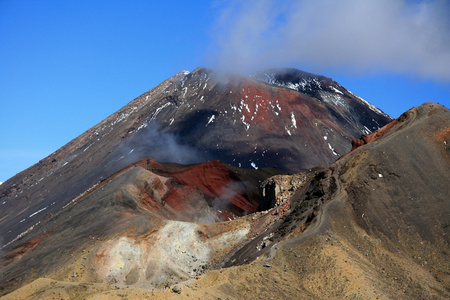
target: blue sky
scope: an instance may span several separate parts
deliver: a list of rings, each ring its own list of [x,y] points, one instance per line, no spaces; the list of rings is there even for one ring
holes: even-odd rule
[[[0,0],[0,181],[4,181],[42,159],[122,107],[135,98],[181,70],[192,70],[199,66],[228,68],[245,74],[268,67],[293,67],[330,77],[395,118],[408,109],[428,101],[438,102],[450,108],[450,5],[448,1],[417,1],[395,0],[363,1],[356,0],[240,1],[121,1],[117,0],[95,1]]]

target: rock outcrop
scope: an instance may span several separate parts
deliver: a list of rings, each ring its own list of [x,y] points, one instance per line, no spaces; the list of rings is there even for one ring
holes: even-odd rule
[[[260,210],[267,210],[280,205],[290,199],[293,195],[299,188],[303,187],[306,182],[312,178],[313,174],[312,170],[307,171],[292,175],[276,175],[266,180],[261,184],[260,191]]]

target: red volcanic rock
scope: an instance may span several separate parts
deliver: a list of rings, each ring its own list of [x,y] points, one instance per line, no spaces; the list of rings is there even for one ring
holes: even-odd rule
[[[189,186],[200,190],[205,195],[209,196],[210,200],[218,199],[231,203],[237,208],[246,213],[253,213],[258,209],[259,203],[259,191],[257,185],[252,187],[245,183],[246,178],[240,178],[237,171],[233,168],[224,164],[219,161],[211,161],[203,163],[188,166],[170,165],[152,165],[149,170],[157,174],[170,177],[176,182],[182,185]]]
[[[450,139],[450,127],[447,128],[441,131],[437,132],[436,137],[439,142],[445,142],[446,145],[448,140]]]
[[[259,170],[241,170],[227,165],[218,161],[211,161],[203,163],[186,166],[171,164],[160,164],[153,160],[146,160],[151,163],[147,165],[148,170],[156,174],[170,178],[177,183],[165,200],[169,204],[178,210],[182,210],[182,205],[179,200],[187,194],[191,194],[197,192],[201,192],[204,196],[209,205],[220,211],[227,211],[239,216],[257,211],[259,204],[259,183],[270,175],[267,171]],[[221,212],[227,219],[230,218],[230,213]],[[187,193],[187,187],[189,187],[191,193]],[[183,192],[180,191],[183,186]]]
[[[360,139],[356,140],[352,140],[351,142],[352,146],[351,151],[352,151],[361,146],[365,144],[366,144],[365,139],[365,135],[362,135]]]
[[[373,142],[379,139],[388,133],[394,127],[398,124],[405,121],[408,117],[409,113],[405,112],[398,118],[392,121],[381,128],[369,134],[363,134],[360,139],[354,140],[351,141],[352,146],[351,151],[352,151],[363,145]]]
[[[260,206],[259,187],[260,183],[269,177],[281,172],[274,169],[249,170],[236,168],[225,164],[219,161],[210,161],[203,163],[188,165],[161,163],[151,159],[142,159],[117,172],[102,182],[96,189],[102,188],[106,186],[115,185],[120,186],[115,181],[122,180],[119,190],[114,193],[114,197],[119,200],[131,197],[144,209],[162,217],[179,220],[188,220],[199,219],[204,222],[208,221],[231,220],[238,216],[256,212]],[[202,219],[202,214],[210,215],[210,219]],[[147,170],[145,172],[133,170]],[[127,178],[124,183],[122,178]]]

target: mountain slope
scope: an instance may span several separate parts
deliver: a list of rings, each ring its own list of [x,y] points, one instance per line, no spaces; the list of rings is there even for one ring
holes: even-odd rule
[[[223,250],[225,254],[234,246],[233,239],[242,240],[248,231],[240,228],[241,220],[234,225],[213,222],[229,220],[255,212],[259,205],[259,183],[280,171],[270,169],[248,170],[240,169],[215,161],[185,166],[174,164],[164,164],[148,159],[139,161],[115,173],[79,197],[55,214],[47,214],[46,218],[31,231],[5,247],[1,256],[0,289],[7,291],[15,286],[42,276],[51,276],[55,278],[94,281],[100,280],[121,285],[136,285],[149,288],[163,285],[180,277],[186,279],[198,273],[211,263],[210,259],[221,257],[213,251]],[[196,258],[189,256],[186,261],[178,262],[176,255],[183,255],[175,247],[191,247],[188,242],[200,243],[204,247],[196,251]],[[119,261],[127,254],[132,256],[133,264],[127,272],[114,266],[118,258],[114,251],[121,251]],[[147,259],[133,252],[138,236],[142,243],[142,251],[154,251]],[[145,276],[133,271],[136,264],[143,264],[140,268],[146,272]],[[174,261],[166,266],[166,258]],[[105,264],[114,270],[105,271]],[[183,263],[188,263],[192,266],[189,270]],[[198,236],[198,232],[204,232],[205,236]],[[129,276],[134,276],[136,280],[129,280]],[[218,246],[226,241],[229,245]],[[82,261],[73,261],[74,256]],[[161,238],[161,243],[154,245]],[[167,258],[160,257],[169,254]],[[159,269],[154,270],[156,264]]]
[[[229,164],[246,168],[271,166],[275,165],[282,170],[295,171],[303,170],[319,165],[327,165],[349,150],[348,141],[351,136],[358,136],[362,133],[368,133],[386,124],[391,119],[380,112],[374,111],[367,105],[345,90],[341,91],[332,90],[329,84],[338,84],[329,79],[321,86],[315,87],[319,96],[314,97],[301,91],[271,85],[243,76],[222,74],[210,69],[199,68],[186,76],[170,93],[175,95],[158,103],[157,115],[151,114],[150,119],[159,119],[160,131],[178,133],[182,142],[204,151],[206,155],[219,159]]]
[[[450,110],[437,104],[426,103],[405,113],[399,118],[373,134],[377,139],[347,154],[329,167],[318,170],[317,175],[287,200],[291,208],[272,230],[265,231],[273,242],[278,242],[277,248],[282,249],[273,263],[279,271],[287,270],[290,274],[282,277],[289,283],[263,296],[281,293],[288,297],[296,294],[295,289],[288,286],[301,286],[300,294],[315,298],[353,298],[444,299],[450,296],[449,232],[450,218],[450,153]],[[270,257],[274,257],[273,249],[264,249],[259,253],[254,252],[255,243],[251,242],[236,253],[233,258],[242,261],[254,259],[265,253]],[[255,263],[257,273],[261,264]],[[290,186],[288,178],[283,184]],[[303,222],[309,223],[306,229]],[[296,278],[297,271],[301,278]]]
[[[328,165],[350,149],[350,141],[383,125],[391,119],[344,90],[334,91],[328,84],[339,86],[329,79],[317,89],[321,97],[315,98],[308,94],[283,87],[278,87],[244,76],[233,74],[225,74],[212,69],[199,68],[192,72],[181,72],[140,96],[118,111],[35,165],[11,178],[0,186],[0,243],[6,244],[42,220],[47,213],[54,214],[74,199],[112,174],[132,163],[141,159],[152,158],[162,161],[189,163],[218,159],[233,166],[249,168],[276,167],[285,171],[295,172],[319,165]]]

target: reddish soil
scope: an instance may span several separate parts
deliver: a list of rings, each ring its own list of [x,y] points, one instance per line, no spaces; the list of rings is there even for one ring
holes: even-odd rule
[[[249,190],[245,185],[241,185],[243,178],[239,178],[232,168],[218,161],[210,161],[203,163],[185,166],[174,164],[163,164],[151,159],[145,159],[134,164],[142,167],[156,174],[173,179],[179,185],[173,185],[164,201],[176,210],[181,211],[191,201],[190,196],[199,191],[205,195],[207,200],[211,202],[215,199],[219,198],[230,203],[237,208],[242,211],[243,214],[257,211],[259,204],[259,192],[257,187],[253,187],[253,190]]]
[[[442,142],[447,140],[450,139],[450,127],[449,127],[441,131],[439,131],[436,135],[436,137],[439,142]]]
[[[268,89],[266,85],[250,80],[244,80],[239,87],[240,98],[244,100],[248,108],[242,109],[241,115],[245,117],[245,121],[262,129],[268,132],[283,132],[285,129],[282,120],[291,120],[291,113],[295,114],[299,131],[309,130],[315,127],[316,120],[320,120],[330,128],[339,131],[339,127],[333,122],[332,122],[328,111],[322,106],[311,103],[316,101],[307,95],[298,93],[297,91],[283,88],[275,88]],[[274,118],[274,111],[278,111],[272,107],[278,105],[283,108],[278,113],[281,118]]]
[[[1,260],[2,265],[5,266],[9,265],[10,263],[19,259],[24,255],[31,252],[47,238],[51,235],[49,234],[42,234],[30,240],[25,243],[18,246],[4,254]]]

